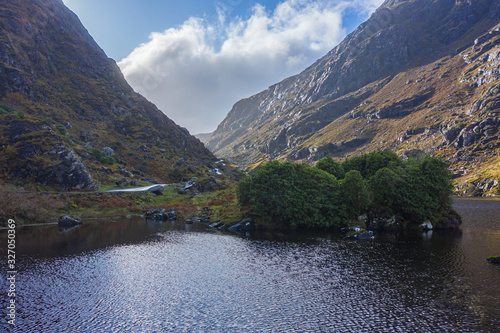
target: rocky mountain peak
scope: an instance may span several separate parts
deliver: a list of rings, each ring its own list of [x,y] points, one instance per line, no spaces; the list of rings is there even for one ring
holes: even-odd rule
[[[187,130],[178,126],[151,103],[137,93],[128,85],[114,60],[108,58],[82,25],[77,16],[66,7],[61,0],[10,0],[1,4],[0,14],[0,161],[2,178],[9,182],[34,182],[43,185],[65,188],[86,188],[94,186],[95,181],[112,182],[120,175],[118,166],[137,171],[148,178],[168,182],[177,161],[181,158],[188,163],[173,174],[194,175],[215,157],[195,138],[190,135]],[[106,146],[112,148],[114,153],[107,157],[103,150]],[[17,133],[14,137],[8,133]]]
[[[264,160],[278,159],[315,160],[329,154],[340,158],[373,150],[391,148],[402,154],[417,151],[452,156],[458,147],[450,148],[438,133],[443,121],[452,119],[466,128],[486,119],[472,119],[467,110],[482,108],[476,103],[490,101],[498,83],[495,75],[497,69],[496,60],[499,40],[495,34],[495,27],[500,21],[500,9],[498,1],[490,0],[461,1],[455,0],[388,0],[337,46],[301,73],[286,79],[251,97],[237,102],[206,144],[218,156],[231,159],[240,166],[247,167]],[[494,155],[496,145],[489,143],[494,148],[482,147]],[[489,108],[490,116],[496,109]],[[492,156],[485,165],[494,161]]]

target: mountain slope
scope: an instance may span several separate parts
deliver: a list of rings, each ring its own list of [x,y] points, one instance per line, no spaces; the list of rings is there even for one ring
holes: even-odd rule
[[[491,190],[500,173],[495,167],[498,162],[498,117],[499,59],[500,39],[496,25],[500,23],[500,6],[498,1],[490,0],[461,1],[449,0],[387,0],[371,17],[324,57],[298,75],[288,78],[260,93],[236,103],[206,144],[217,156],[227,158],[244,167],[269,159],[316,160],[329,154],[341,158],[348,155],[389,148],[401,154],[414,155],[422,152],[438,154],[450,160],[457,177],[466,177],[457,180],[457,186],[468,186],[467,180]],[[481,185],[479,179],[488,180]]]
[[[185,129],[178,126],[147,100],[132,90],[125,80],[115,62],[107,57],[84,28],[75,14],[65,7],[61,0],[12,0],[2,3],[0,10],[0,123],[0,177],[5,181],[26,184],[31,182],[64,188],[92,188],[97,181],[109,183],[124,175],[131,178],[130,171],[135,170],[135,175],[152,178],[165,182],[169,181],[175,165],[176,169],[174,174],[195,175],[214,159],[213,155]]]

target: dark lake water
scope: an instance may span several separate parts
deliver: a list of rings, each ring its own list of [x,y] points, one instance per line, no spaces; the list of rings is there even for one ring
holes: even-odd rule
[[[372,241],[345,241],[340,235],[311,233],[291,234],[266,233],[244,237],[212,231],[202,225],[189,225],[132,220],[91,222],[67,232],[60,232],[56,226],[17,228],[16,330],[7,325],[6,309],[8,300],[5,251],[0,250],[2,288],[0,292],[1,316],[0,331],[27,332],[500,332],[500,266],[487,263],[485,257],[500,254],[500,200],[457,199],[454,206],[465,218],[460,231],[378,235]],[[4,229],[0,233],[0,247],[6,249],[6,233]]]

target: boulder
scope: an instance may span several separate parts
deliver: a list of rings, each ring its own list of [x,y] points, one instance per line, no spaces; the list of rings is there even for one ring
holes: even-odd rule
[[[214,183],[210,181],[206,183],[203,188],[203,192],[212,192],[214,189]]]
[[[424,231],[429,231],[433,229],[433,226],[430,221],[426,221],[424,222],[420,225],[420,229],[422,229]]]
[[[115,183],[120,187],[123,187],[128,185],[128,182],[126,178],[124,177],[119,178]]]
[[[194,177],[190,179],[185,185],[183,189],[185,190],[189,189],[195,185],[196,183],[196,181],[197,177]]]
[[[442,217],[442,220],[435,225],[433,229],[458,229],[461,223],[461,218],[459,214],[452,210],[450,211],[444,211],[441,213]]]
[[[81,221],[75,218],[68,216],[61,216],[58,220],[58,226],[61,228],[70,228],[79,225],[83,224]]]
[[[192,224],[196,222],[200,222],[202,221],[198,218],[189,218],[185,220],[185,224]]]
[[[490,258],[489,256],[486,260],[490,263],[496,264],[500,264],[500,256],[491,256]]]
[[[156,195],[163,195],[164,187],[160,185],[156,185],[149,189],[149,193],[150,192]]]
[[[224,225],[223,223],[219,221],[220,222],[215,222],[209,225],[209,227],[214,228],[218,228]]]
[[[361,240],[365,240],[372,239],[374,238],[373,233],[373,231],[368,231],[364,230],[357,235],[357,239]]]
[[[349,228],[347,231],[345,239],[364,240],[374,239],[373,233],[373,231],[368,231],[364,229],[356,228]]]
[[[131,172],[135,175],[139,175],[137,176],[143,177],[145,176],[144,173],[138,170],[134,170]]]
[[[128,171],[128,170],[123,167],[119,167],[119,168],[118,172],[124,176],[130,178],[134,177],[133,176],[133,174]]]
[[[146,219],[149,219],[155,221],[156,221],[177,220],[177,213],[174,208],[169,209],[171,210],[159,209],[154,209],[146,211],[145,215]]]
[[[104,166],[100,169],[106,174],[110,174],[113,173],[112,170]]]
[[[389,218],[373,217],[367,224],[367,229],[371,230],[386,231],[399,231],[403,229],[403,225],[402,224],[396,217],[397,216],[393,216]]]
[[[171,209],[171,210],[166,213],[166,214],[168,218],[168,219],[172,220],[176,220],[177,219],[177,215],[178,215],[174,208]]]
[[[62,150],[64,151],[59,154],[60,163],[52,166],[44,170],[43,174],[35,179],[43,184],[50,185],[57,184],[64,189],[72,189],[70,188],[83,189],[94,188],[95,185],[91,176],[84,165],[73,151]]]
[[[244,233],[253,231],[255,228],[254,223],[249,219],[243,219],[241,222],[237,223],[232,226],[231,226],[226,230],[231,231],[237,233]]]
[[[103,150],[104,154],[107,156],[112,156],[114,154],[114,150],[112,148],[108,147],[104,147]]]

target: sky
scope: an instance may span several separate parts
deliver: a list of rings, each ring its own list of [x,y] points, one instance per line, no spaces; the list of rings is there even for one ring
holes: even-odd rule
[[[135,90],[152,102],[170,118],[193,134],[213,132],[236,102],[259,92],[289,76],[297,74],[323,56],[368,17],[381,4],[381,0],[178,0],[62,0],[77,15],[92,36],[109,57],[115,59],[128,82]]]

